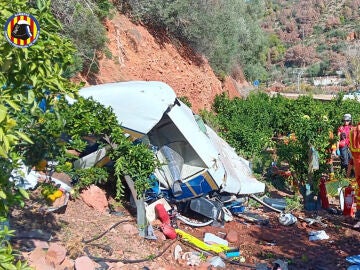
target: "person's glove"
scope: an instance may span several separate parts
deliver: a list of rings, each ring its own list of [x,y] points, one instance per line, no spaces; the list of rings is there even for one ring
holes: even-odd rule
[[[340,150],[338,148],[336,151],[336,155],[339,156],[340,156]]]

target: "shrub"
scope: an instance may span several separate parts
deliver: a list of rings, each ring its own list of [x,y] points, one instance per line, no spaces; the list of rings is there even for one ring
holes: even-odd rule
[[[334,37],[342,39],[346,39],[347,33],[344,31],[339,29],[336,29],[332,30],[327,33],[327,37],[329,38],[333,38]]]
[[[95,10],[96,13],[98,17],[102,20],[111,15],[111,10],[114,8],[112,3],[108,0],[94,0],[94,3],[95,1],[97,7]]]
[[[252,81],[256,80],[265,81],[268,79],[268,73],[264,67],[259,63],[255,64],[249,64],[244,67],[244,73],[248,79],[248,80]]]
[[[95,167],[91,167],[89,168],[79,169],[75,171],[71,174],[73,180],[75,184],[74,189],[74,191],[76,195],[83,189],[88,187],[93,184],[95,185],[104,184],[108,181],[109,177],[109,175],[107,171],[103,168]]]
[[[72,161],[74,157],[65,154],[67,149],[76,149],[76,144],[79,140],[85,141],[85,138],[90,136],[99,147],[109,147],[108,155],[115,163],[115,171],[116,198],[121,198],[124,190],[123,186],[122,177],[127,174],[134,180],[137,193],[141,196],[145,190],[149,188],[150,184],[148,179],[151,173],[153,173],[158,164],[153,154],[146,144],[133,144],[124,134],[119,124],[115,115],[110,107],[107,108],[95,101],[91,99],[78,98],[77,102],[70,106],[65,100],[61,100],[58,105],[60,121],[63,125],[59,125],[59,130],[53,134],[66,134],[69,138],[67,142],[58,144],[61,149],[57,159],[61,161],[60,166]],[[69,173],[78,179],[77,190],[92,184],[106,183],[113,180],[107,177],[107,172],[102,168],[94,168],[90,169],[71,170]],[[54,127],[54,121],[48,123]],[[56,117],[53,117],[56,124]],[[55,138],[59,139],[59,135]]]
[[[262,1],[237,1],[233,0],[221,1],[202,1],[180,0],[173,1],[161,0],[141,1],[129,0],[128,2],[131,7],[131,14],[134,19],[139,20],[157,29],[165,29],[172,34],[191,45],[194,50],[203,54],[208,58],[211,65],[214,70],[218,75],[222,73],[226,74],[230,73],[234,65],[240,64],[245,65],[253,65],[259,62],[264,64],[266,59],[266,39],[263,38],[264,34],[256,22],[264,10],[264,6],[261,5]]]
[[[264,155],[264,150],[269,147],[276,148],[277,164],[288,163],[294,180],[302,187],[306,184],[310,184],[315,192],[322,173],[330,172],[330,166],[327,162],[330,154],[329,149],[336,139],[330,139],[329,132],[336,133],[337,128],[341,123],[341,116],[347,112],[352,112],[354,120],[359,118],[360,104],[353,100],[343,100],[340,94],[336,99],[326,102],[315,100],[310,96],[301,97],[295,100],[287,99],[279,95],[270,98],[265,93],[253,93],[246,99],[236,99],[231,100],[223,94],[216,97],[213,106],[214,114],[205,114],[207,118],[216,124],[220,133],[239,153],[255,162],[259,171],[266,171],[261,165],[269,164],[268,156]],[[311,145],[319,154],[319,169],[309,174],[309,152]]]
[[[327,50],[328,50],[328,45],[323,43],[324,44],[319,44],[316,48],[316,52],[319,53],[323,52]]]
[[[23,189],[16,187],[14,182],[8,180],[18,165],[20,160],[25,160],[28,148],[34,141],[29,139],[30,126],[34,125],[38,111],[38,102],[46,97],[50,105],[54,102],[56,95],[60,93],[71,95],[77,92],[77,87],[63,77],[63,71],[72,65],[75,49],[69,40],[59,36],[60,24],[52,15],[49,9],[50,1],[30,1],[20,0],[16,1],[4,0],[0,2],[0,24],[4,25],[8,17],[20,11],[25,11],[31,14],[38,20],[41,27],[40,37],[32,47],[19,49],[15,48],[5,41],[5,35],[0,35],[0,71],[0,90],[1,94],[0,105],[0,130],[1,135],[0,150],[0,221],[4,222],[15,205],[25,206],[25,199],[29,199],[28,195]],[[8,240],[12,233],[7,226],[0,227],[0,269],[30,269],[13,250]]]
[[[306,74],[310,77],[315,77],[320,76],[321,70],[320,63],[316,63],[312,65],[308,68],[307,67]]]
[[[180,96],[179,99],[180,100],[186,105],[190,108],[192,107],[192,106],[191,102],[190,102],[188,97],[186,96]]]
[[[344,51],[346,47],[346,46],[343,42],[339,42],[339,43],[334,44],[331,46],[331,50],[335,52],[340,53]]]
[[[102,19],[109,14],[112,5],[106,0],[99,0],[95,3],[90,1],[86,2],[86,3],[80,0],[53,0],[51,6],[53,14],[60,20],[63,26],[62,31],[64,35],[72,40],[77,49],[77,53],[75,56],[76,63],[73,68],[66,71],[66,75],[70,77],[81,71],[87,75],[90,73],[97,73],[97,62],[98,52],[104,50],[107,41],[105,29],[101,22]]]

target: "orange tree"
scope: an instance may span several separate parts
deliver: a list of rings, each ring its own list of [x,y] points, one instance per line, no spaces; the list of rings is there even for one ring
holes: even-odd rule
[[[122,185],[120,178],[126,174],[130,175],[135,181],[135,186],[140,196],[149,185],[147,179],[150,173],[154,171],[156,164],[153,153],[144,145],[135,145],[130,142],[123,133],[110,108],[105,108],[97,103],[79,98],[79,102],[71,106],[63,99],[65,95],[78,98],[77,93],[79,86],[71,83],[65,76],[68,70],[72,70],[76,50],[70,41],[60,36],[61,24],[51,16],[50,7],[50,1],[44,0],[31,1],[19,0],[6,0],[0,2],[0,24],[5,25],[6,19],[18,12],[28,12],[38,20],[40,27],[40,35],[35,44],[28,48],[16,48],[9,44],[5,39],[4,35],[0,35],[0,163],[0,221],[6,221],[9,213],[15,205],[23,206],[28,195],[26,191],[17,186],[9,180],[11,175],[21,162],[30,167],[42,159],[55,160],[59,162],[59,170],[69,168],[69,162],[74,157],[67,154],[67,149],[76,149],[81,151],[87,144],[81,139],[87,135],[99,136],[99,141],[108,138],[111,145],[116,145],[111,153],[111,158],[116,162],[115,173],[118,177],[116,184],[118,198],[122,195]],[[0,232],[0,269],[28,269],[27,265],[21,262],[14,253],[7,239],[13,232],[4,226]],[[91,167],[88,171],[83,170],[72,172],[78,177],[82,178],[81,187],[94,183],[107,181],[107,173]],[[40,109],[39,104],[43,100],[45,106]],[[64,139],[67,135],[71,140]]]
[[[328,160],[329,160],[331,153],[329,150],[331,142],[329,135],[335,128],[332,123],[328,119],[328,105],[315,100],[309,96],[301,97],[295,101],[290,102],[284,111],[286,117],[286,132],[294,135],[283,140],[278,140],[276,146],[276,151],[280,161],[284,161],[288,163],[294,179],[300,186],[300,191],[305,191],[305,185],[309,184],[312,190],[316,189],[321,174],[330,171]],[[312,146],[318,155],[318,168],[314,172],[310,171],[311,151]]]
[[[60,93],[71,95],[77,91],[77,87],[62,76],[63,72],[72,65],[75,49],[69,41],[64,39],[57,34],[61,28],[60,24],[53,18],[49,9],[50,1],[40,0],[35,2],[22,0],[5,0],[0,2],[0,25],[4,26],[8,18],[16,13],[23,12],[29,13],[37,19],[40,25],[40,35],[35,45],[28,48],[16,48],[9,44],[5,39],[4,35],[0,35],[0,146],[0,221],[6,220],[11,207],[15,205],[24,205],[24,199],[28,198],[28,194],[9,180],[10,176],[20,160],[22,160],[27,147],[33,143],[27,134],[28,125],[40,118],[42,113],[38,107],[38,102],[44,97],[50,105],[55,101],[55,96]],[[28,269],[27,265],[18,260],[7,240],[12,233],[5,225],[0,232],[0,269]]]
[[[57,164],[54,170],[65,172],[69,174],[75,182],[74,189],[76,193],[82,189],[94,184],[108,184],[113,185],[116,192],[116,198],[119,199],[124,195],[123,176],[128,175],[133,179],[137,193],[141,196],[151,185],[149,178],[150,174],[154,172],[157,165],[157,162],[153,153],[146,145],[141,143],[137,144],[131,142],[125,135],[117,120],[117,118],[111,107],[106,107],[90,98],[86,99],[78,97],[76,102],[70,105],[62,96],[54,106],[57,110],[56,114],[50,111],[46,111],[42,116],[42,121],[38,121],[28,126],[29,136],[35,142],[28,146],[25,157],[27,164],[31,164],[32,161],[44,159],[49,160],[56,160]],[[86,138],[91,138],[91,144],[99,148],[106,147],[108,155],[115,164],[114,166],[109,166],[79,169],[72,167],[71,165],[75,157],[66,150],[75,150],[84,155],[94,150],[94,148],[90,150],[86,148],[90,143],[86,142]],[[114,173],[115,179],[108,176]]]
[[[341,124],[341,118],[344,113],[351,113],[355,119],[359,119],[360,103],[355,101],[342,100],[342,94],[330,101],[326,102],[315,100],[310,96],[304,96],[294,100],[287,99],[279,95],[270,98],[266,93],[256,92],[243,99],[237,98],[231,100],[224,94],[216,97],[213,104],[213,112],[203,112],[207,119],[216,124],[216,127],[223,137],[243,156],[253,161],[256,172],[261,173],[265,172],[273,157],[264,154],[269,147],[276,149],[277,161],[288,163],[294,180],[300,185],[300,191],[305,191],[305,185],[309,185],[316,194],[320,174],[329,172],[328,160],[331,154],[330,148],[337,138],[330,138],[329,132],[336,134],[337,127]],[[312,146],[318,155],[319,169],[309,173],[309,164],[310,160],[309,153]]]

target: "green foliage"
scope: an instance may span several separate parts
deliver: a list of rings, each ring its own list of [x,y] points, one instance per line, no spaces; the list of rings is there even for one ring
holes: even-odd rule
[[[320,75],[321,74],[321,70],[320,63],[316,63],[314,64],[308,68],[307,68],[306,72],[309,76],[310,77],[316,77]]]
[[[266,81],[268,78],[268,73],[264,67],[259,63],[254,63],[256,64],[249,64],[244,67],[244,73],[247,79],[251,81],[257,80],[264,81]]]
[[[345,50],[346,46],[344,42],[338,42],[340,43],[333,44],[331,47],[332,51],[339,53],[341,53]]]
[[[327,50],[328,50],[328,45],[326,44],[319,44],[316,48],[316,52],[321,53]]]
[[[246,156],[251,157],[262,151],[271,144],[272,131],[271,126],[272,116],[268,106],[269,98],[266,94],[258,93],[260,94],[251,94],[247,99],[234,99],[231,102],[225,94],[216,97],[214,101],[214,110],[218,115],[218,119],[220,126],[220,131],[225,137],[227,141]]]
[[[53,0],[51,6],[53,14],[60,20],[63,26],[62,32],[67,38],[71,39],[77,50],[77,53],[73,55],[75,65],[70,69],[68,69],[66,75],[70,77],[81,71],[87,75],[90,73],[97,73],[98,69],[98,52],[103,51],[107,41],[105,28],[102,24],[102,20],[109,15],[113,5],[107,0],[85,1],[73,0],[69,1],[65,0]]]
[[[116,117],[111,108],[106,108],[101,104],[90,99],[79,98],[71,107],[66,108],[66,102],[62,111],[62,119],[67,119],[64,128],[67,134],[74,138],[84,138],[84,136],[91,135],[98,139],[96,141],[104,145],[104,137],[109,138],[107,143],[111,145],[110,155],[112,160],[116,161],[115,172],[118,177],[116,185],[116,190],[117,198],[120,198],[123,193],[122,175],[128,174],[135,180],[135,187],[140,195],[149,188],[149,184],[147,180],[151,173],[155,171],[154,154],[144,145],[135,145],[125,137],[122,130],[119,126]],[[92,179],[93,182],[97,182],[97,179]],[[83,182],[80,176],[80,182]],[[87,180],[85,183],[91,182]],[[70,143],[69,147],[72,147]]]
[[[0,269],[19,270],[30,270],[34,269],[30,267],[25,263],[20,261],[17,255],[14,254],[13,250],[9,241],[10,237],[14,236],[14,231],[9,229],[7,225],[4,225],[7,223],[5,219],[0,219],[1,224],[0,237]]]
[[[63,71],[73,63],[72,55],[76,52],[69,40],[62,38],[56,33],[60,31],[60,25],[45,8],[41,11],[37,9],[26,6],[26,1],[19,1],[16,6],[11,0],[0,3],[1,11],[0,22],[3,26],[8,16],[20,10],[26,10],[30,13],[38,20],[41,27],[41,32],[43,36],[31,47],[24,49],[15,48],[5,41],[2,34],[0,40],[3,45],[0,47],[1,59],[0,66],[1,64],[0,83],[3,87],[2,91],[11,96],[15,104],[19,102],[13,97],[22,96],[26,96],[27,92],[39,100],[45,96],[45,89],[51,93],[74,93],[76,88],[67,80],[61,76]],[[29,90],[29,85],[31,85],[31,90]]]
[[[325,60],[318,63],[316,63],[311,66],[308,69],[307,67],[306,73],[309,77],[313,77],[322,76],[326,75],[326,73],[330,65],[330,64],[329,60]]]
[[[94,0],[97,6],[97,8],[95,11],[97,15],[100,19],[104,19],[109,16],[111,15],[111,11],[113,8],[113,4],[108,0]]]
[[[43,114],[44,120],[34,126],[33,135],[35,137],[43,135],[42,140],[36,140],[33,151],[32,159],[37,160],[50,157],[54,158],[60,163],[56,166],[56,170],[60,170],[66,172],[71,175],[73,179],[78,179],[75,188],[76,192],[92,184],[103,184],[113,180],[109,176],[107,171],[103,168],[75,169],[68,165],[76,158],[66,151],[76,149],[81,152],[87,145],[87,141],[91,144],[98,144],[102,147],[106,147],[111,160],[115,161],[116,189],[116,197],[119,198],[123,195],[124,188],[123,186],[122,177],[127,174],[134,179],[137,191],[140,197],[145,190],[149,188],[151,184],[149,177],[158,165],[153,154],[145,144],[138,144],[134,145],[130,140],[126,138],[119,124],[115,115],[110,107],[105,107],[91,98],[87,99],[80,97],[71,105],[62,97],[56,104],[56,113],[47,112]],[[41,145],[43,152],[36,152],[36,148]],[[39,157],[34,155],[39,153]]]
[[[172,34],[191,45],[197,51],[206,55],[216,74],[229,74],[233,66],[240,64],[243,66],[254,65],[260,62],[260,65],[265,63],[267,49],[266,40],[257,22],[265,9],[264,1],[227,0],[217,1],[203,1],[179,0],[173,1],[161,0],[141,1],[129,0],[128,2],[131,7],[131,14],[135,20],[137,19],[156,28],[166,29]]]
[[[219,130],[219,128],[220,124],[216,115],[213,111],[208,111],[205,109],[201,110],[200,110],[199,114],[205,123],[211,127],[213,129],[217,131]]]
[[[109,177],[109,175],[106,169],[98,167],[89,167],[91,168],[79,169],[77,170],[71,175],[73,180],[75,180],[75,185],[74,190],[76,195],[81,189],[88,187],[93,184],[95,185],[99,184],[103,184],[107,182]]]
[[[192,107],[191,101],[190,103],[188,96],[187,98],[187,96],[182,96],[177,98],[180,100],[186,105],[190,108]]]
[[[343,24],[347,21],[346,20],[344,16],[345,15],[340,15],[339,17],[341,24]]]
[[[319,35],[323,33],[324,31],[324,30],[323,26],[319,25],[315,25],[313,28],[314,33],[315,35]]]
[[[60,102],[59,107],[60,113],[65,122],[65,130],[70,137],[75,138],[80,138],[89,135],[102,136],[106,134],[108,135],[111,134],[112,130],[117,124],[117,120],[115,115],[110,107],[107,108],[90,98],[86,99],[79,97],[75,103],[69,107],[67,102]]]
[[[146,145],[142,144],[133,145],[130,141],[123,141],[122,144],[119,144],[112,154],[112,156],[117,156],[115,167],[115,173],[118,177],[119,180],[121,176],[129,175],[135,182],[135,188],[139,197],[143,195],[145,191],[151,187],[152,183],[149,177],[155,170],[159,165],[159,164],[154,155],[148,148]],[[117,184],[118,189],[117,196],[121,196],[122,187],[119,188],[119,181]],[[126,155],[122,154],[126,152]]]
[[[29,127],[33,125],[37,118],[38,102],[44,98],[50,106],[54,103],[57,94],[66,94],[73,96],[77,91],[77,87],[63,77],[64,71],[72,65],[75,49],[69,40],[65,39],[57,34],[61,28],[60,24],[51,14],[49,10],[50,2],[38,0],[32,7],[26,0],[0,1],[0,24],[5,25],[6,20],[12,15],[20,11],[25,11],[31,14],[38,20],[41,30],[40,37],[32,47],[21,49],[15,48],[6,41],[4,35],[0,35],[0,136],[0,218],[6,218],[12,206],[17,205],[23,206],[28,196],[26,192],[15,187],[13,182],[9,181],[11,172],[18,167],[20,159],[27,160],[27,155],[34,140],[30,138]],[[1,230],[0,265],[2,269],[29,269],[26,265],[21,263],[14,255],[12,248],[5,239],[8,234],[6,228]]]
[[[284,56],[286,51],[286,47],[285,46],[281,41],[275,34],[271,34],[268,38],[268,45],[270,49],[270,54],[271,60],[273,63],[277,63],[278,61],[282,60]]]
[[[330,154],[330,148],[337,138],[331,139],[330,132],[335,133],[341,122],[342,114],[351,113],[354,119],[359,119],[360,103],[352,100],[342,100],[342,95],[329,102],[316,101],[310,96],[304,96],[295,100],[287,99],[279,95],[270,98],[264,93],[251,93],[246,99],[236,99],[231,100],[224,94],[216,97],[213,106],[215,114],[210,114],[209,119],[217,124],[222,136],[241,154],[250,159],[256,166],[258,172],[265,172],[265,168],[261,169],[259,165],[268,166],[269,156],[264,154],[267,147],[274,147],[276,150],[277,164],[285,163],[289,164],[293,179],[300,185],[308,183],[313,186],[312,190],[316,190],[321,174],[330,172],[328,161]],[[319,169],[309,174],[309,154],[311,146],[319,153]]]
[[[348,33],[342,30],[338,29],[333,29],[335,30],[332,30],[327,33],[327,37],[330,38],[336,37],[342,39],[346,39],[346,37]]]
[[[0,220],[5,217],[7,217],[10,210],[12,206],[17,205],[21,206],[21,207],[25,205],[24,199],[26,199],[25,196],[28,198],[28,196],[23,194],[21,189],[14,187],[14,183],[9,181],[9,178],[12,171],[17,169],[17,164],[13,164],[4,159],[0,159]]]

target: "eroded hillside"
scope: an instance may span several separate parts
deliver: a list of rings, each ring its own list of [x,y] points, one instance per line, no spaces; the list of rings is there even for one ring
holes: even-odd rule
[[[192,109],[196,112],[203,108],[209,109],[216,94],[227,92],[230,97],[240,96],[241,92],[248,86],[246,82],[241,82],[228,78],[223,83],[217,78],[205,58],[197,55],[188,48],[178,43],[173,42],[165,35],[158,33],[152,34],[149,30],[142,26],[131,23],[127,17],[123,15],[118,14],[111,20],[105,21],[109,41],[108,46],[110,53],[107,53],[102,56],[99,64],[100,71],[95,79],[87,82],[89,84],[96,84],[121,81],[134,80],[157,80],[166,82],[174,89],[178,96],[186,96],[192,104]]]

